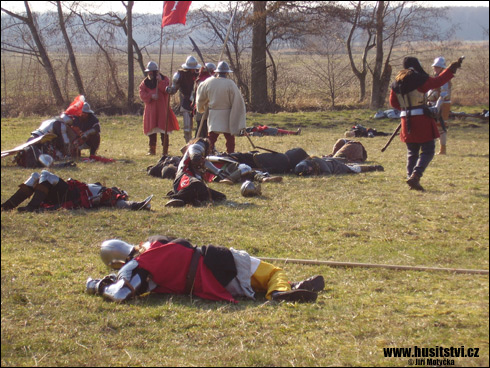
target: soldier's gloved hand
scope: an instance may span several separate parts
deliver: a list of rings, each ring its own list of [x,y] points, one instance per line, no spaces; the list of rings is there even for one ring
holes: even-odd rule
[[[154,100],[157,100],[158,98],[158,94],[152,94],[151,98]]]
[[[450,69],[453,74],[455,74],[457,70],[457,69],[461,68],[461,63],[458,59],[458,61],[453,62],[449,65],[448,69]]]

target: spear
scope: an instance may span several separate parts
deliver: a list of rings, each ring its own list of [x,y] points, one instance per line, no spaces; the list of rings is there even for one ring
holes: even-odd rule
[[[171,96],[172,95],[168,94],[167,105],[167,111],[165,125],[164,143],[163,146],[163,155],[167,155],[168,153],[169,142],[168,131],[168,121],[171,110],[170,106],[171,104]],[[169,80],[169,85],[171,82],[173,65],[174,51],[174,47],[175,41],[173,41],[172,50],[171,62]]]
[[[380,268],[401,270],[410,271],[441,271],[457,273],[476,274],[480,274],[489,275],[489,270],[467,269],[443,268],[420,266],[412,266],[396,265],[382,264],[360,263],[327,261],[281,258],[257,257],[261,260],[271,262],[277,262],[292,263],[308,265],[324,265],[334,267],[350,267],[373,268]]]

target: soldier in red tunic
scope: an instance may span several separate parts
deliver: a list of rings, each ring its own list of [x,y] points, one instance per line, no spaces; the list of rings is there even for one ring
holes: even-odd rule
[[[431,77],[425,72],[417,59],[413,57],[405,57],[403,64],[404,69],[400,71],[396,77],[396,81],[391,85],[390,102],[391,106],[401,111],[401,131],[400,135],[401,141],[407,144],[407,183],[411,189],[422,191],[425,189],[420,185],[420,179],[434,156],[435,152],[435,139],[439,138],[439,134],[436,121],[427,107],[425,92],[443,85],[453,78],[457,69],[461,67],[462,59],[453,63],[436,77]]]
[[[111,301],[122,302],[148,292],[195,295],[204,299],[236,302],[236,297],[255,299],[255,292],[265,292],[267,300],[311,302],[316,300],[318,292],[324,289],[324,278],[318,275],[297,283],[288,282],[285,272],[281,269],[241,251],[211,245],[199,247],[193,246],[189,241],[166,236],[153,236],[139,246],[134,246],[118,239],[105,240],[101,246],[101,257],[104,263],[110,267],[119,270],[117,275],[113,274],[97,280],[88,277],[85,290],[91,294],[101,295]]]

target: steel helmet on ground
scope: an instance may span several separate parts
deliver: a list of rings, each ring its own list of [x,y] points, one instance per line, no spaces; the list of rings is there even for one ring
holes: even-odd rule
[[[259,183],[254,183],[253,181],[247,180],[242,184],[241,189],[241,194],[245,197],[249,197],[261,195],[261,187]]]

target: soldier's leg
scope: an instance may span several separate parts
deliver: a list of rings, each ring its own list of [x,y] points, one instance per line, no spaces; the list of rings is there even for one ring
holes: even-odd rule
[[[181,111],[183,115],[184,131],[184,136],[186,143],[193,138],[192,137],[192,118],[191,111],[186,110],[182,108]]]
[[[407,148],[407,178],[411,177],[411,176],[419,158],[419,155],[420,145],[415,143],[408,143],[406,144]]]
[[[260,261],[260,263],[255,272],[252,276],[251,281],[251,285],[254,290],[260,292],[266,292],[266,298],[270,300],[272,298],[271,295],[274,291],[287,291],[291,290],[291,286],[288,281],[286,274],[282,269],[264,261]]]
[[[213,132],[209,132],[208,134],[208,138],[210,142],[210,149],[212,152],[215,148],[215,144],[219,136],[219,133]]]
[[[34,172],[25,182],[20,185],[18,190],[5,202],[1,206],[1,210],[6,211],[11,210],[15,208],[26,199],[30,197],[34,192],[34,187],[38,182],[40,177],[40,173]]]
[[[90,151],[90,156],[95,156],[98,149],[100,145],[100,134],[96,133],[97,134],[93,134],[89,135],[86,141],[86,143],[89,147]]]
[[[156,155],[156,146],[157,134],[155,133],[153,134],[151,134],[147,137],[149,137],[149,150],[147,154],[148,155]]]
[[[38,184],[34,188],[34,194],[27,206],[18,208],[18,211],[25,212],[23,211],[32,212],[40,208],[41,204],[44,202],[55,205],[61,205],[65,201],[68,188],[68,185],[56,175],[44,169],[41,173]]]
[[[229,153],[230,154],[235,152],[235,136],[231,134],[227,133],[224,133],[224,134],[226,141],[226,145],[227,153]]]

